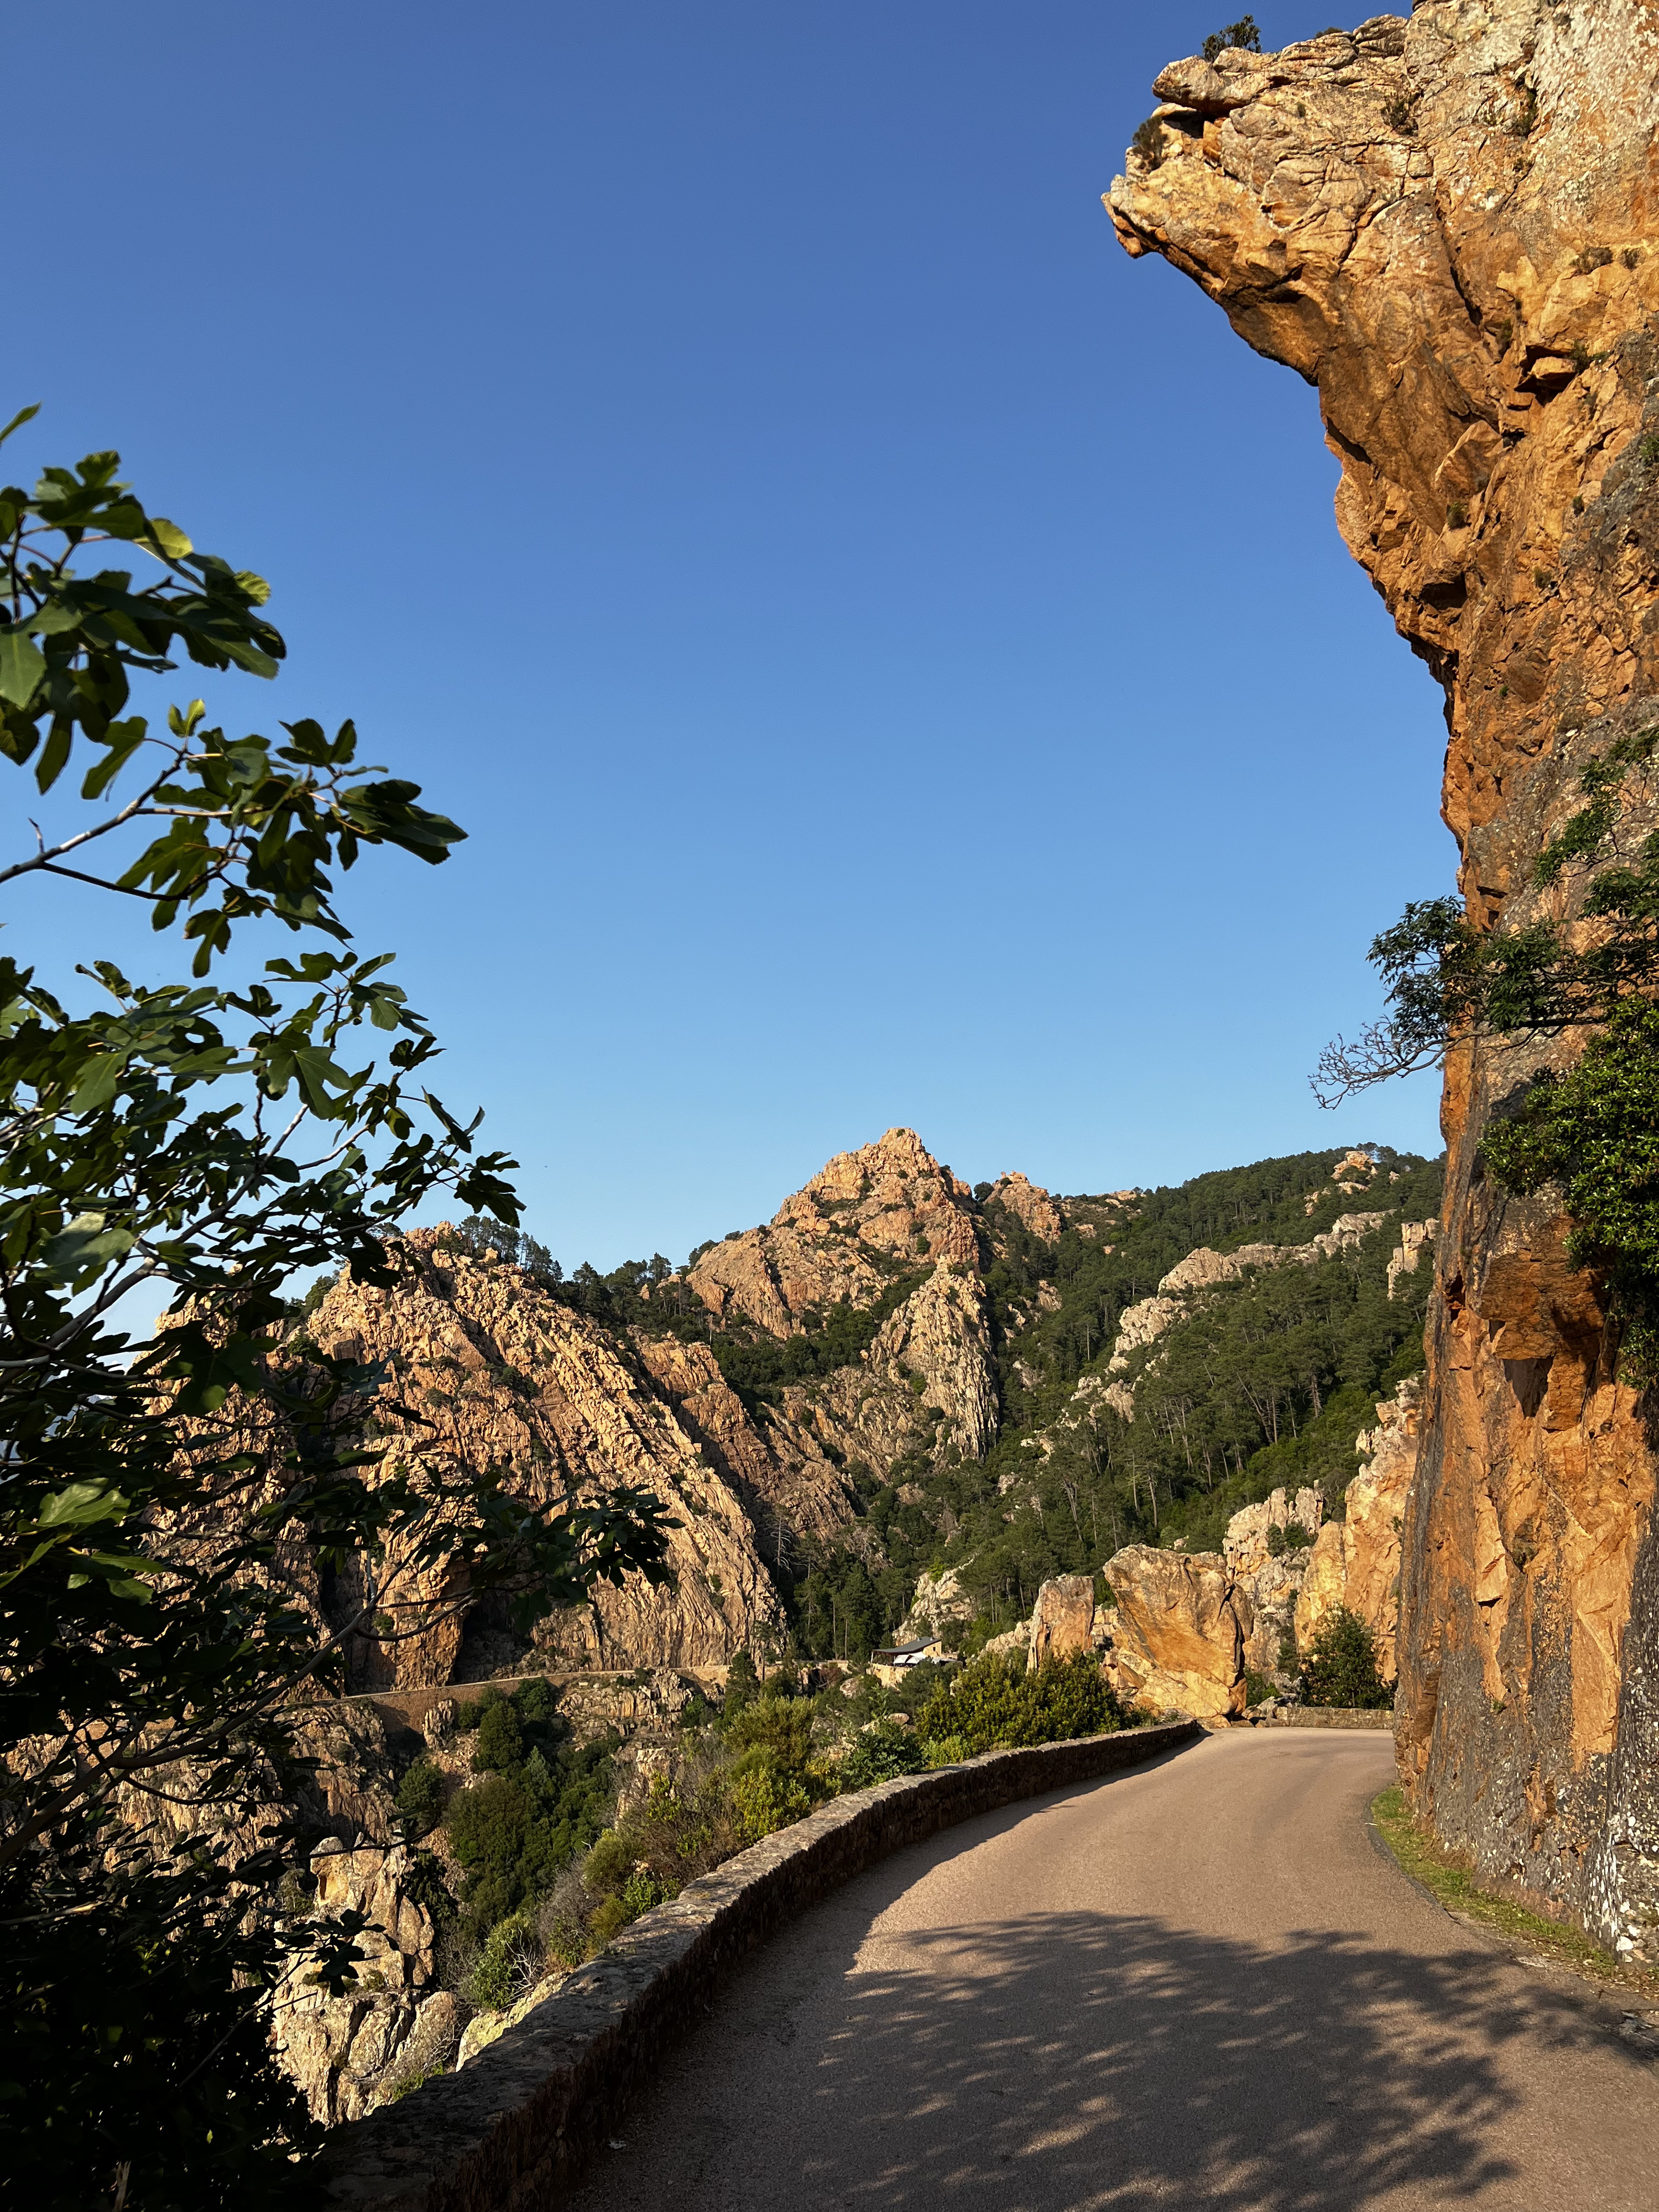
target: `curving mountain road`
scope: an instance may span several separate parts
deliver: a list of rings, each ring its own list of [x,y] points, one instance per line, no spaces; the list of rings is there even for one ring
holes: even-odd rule
[[[823,2208],[1070,2212],[1216,2206],[1250,2212],[1350,2212],[1453,2205],[1530,2212],[1651,2212],[1659,2200],[1659,2068],[1618,2039],[1617,2015],[1585,2001],[1579,1984],[1524,1966],[1455,1923],[1405,1879],[1371,1839],[1364,1808],[1393,1773],[1386,1735],[1261,1730],[1212,1737],[1150,1768],[975,1820],[884,1863],[806,1916],[739,1969],[572,2200],[584,2212],[816,2212]]]

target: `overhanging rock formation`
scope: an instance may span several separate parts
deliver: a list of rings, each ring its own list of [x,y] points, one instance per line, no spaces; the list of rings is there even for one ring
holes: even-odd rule
[[[1443,806],[1462,850],[1461,884],[1477,922],[1517,924],[1550,910],[1529,884],[1532,859],[1579,802],[1577,773],[1614,733],[1653,717],[1659,584],[1659,235],[1655,200],[1659,23],[1637,0],[1428,0],[1407,20],[1387,15],[1272,53],[1174,63],[1154,87],[1164,104],[1106,203],[1129,253],[1159,252],[1203,286],[1250,345],[1317,385],[1329,442],[1343,465],[1337,520],[1406,637],[1443,684],[1449,732]],[[1475,1148],[1487,1120],[1547,1053],[1463,1049],[1447,1069],[1449,1171],[1420,1462],[1404,1534],[1399,1747],[1415,1801],[1482,1866],[1571,1911],[1626,1953],[1659,1948],[1659,1565],[1653,1529],[1654,1465],[1634,1392],[1614,1381],[1596,1286],[1563,1258],[1564,1222],[1547,1202],[1507,1202],[1481,1175]]]

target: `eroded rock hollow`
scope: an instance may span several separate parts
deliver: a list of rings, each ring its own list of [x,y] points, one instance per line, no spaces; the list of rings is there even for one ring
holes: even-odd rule
[[[1434,0],[1272,53],[1173,63],[1153,87],[1162,103],[1106,201],[1127,252],[1161,254],[1202,286],[1250,345],[1317,386],[1328,442],[1342,464],[1337,522],[1407,638],[1444,686],[1449,733],[1443,800],[1470,915],[1486,927],[1570,916],[1583,878],[1534,890],[1533,859],[1581,801],[1578,775],[1613,734],[1653,716],[1659,586],[1659,250],[1655,203],[1659,23],[1637,0]],[[1516,1046],[1459,1048],[1449,1063],[1443,1115],[1449,1153],[1419,1468],[1405,1526],[1397,1741],[1408,1787],[1443,1837],[1626,1951],[1650,1947],[1659,1911],[1659,1569],[1653,1523],[1654,1462],[1637,1393],[1617,1380],[1595,1282],[1566,1263],[1559,1208],[1504,1199],[1480,1169],[1480,1133],[1547,1053]]]

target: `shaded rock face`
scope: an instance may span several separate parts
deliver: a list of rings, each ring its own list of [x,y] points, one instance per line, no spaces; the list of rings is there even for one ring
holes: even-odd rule
[[[812,1431],[787,1420],[755,1421],[724,1377],[707,1346],[640,1333],[635,1340],[639,1357],[689,1432],[749,1508],[762,1549],[775,1563],[790,1537],[822,1544],[845,1540],[856,1524],[853,1497],[839,1469],[824,1456]]]
[[[1130,157],[1107,203],[1127,251],[1161,253],[1205,288],[1252,346],[1314,382],[1342,475],[1336,519],[1403,634],[1443,684],[1449,732],[1443,807],[1462,848],[1461,885],[1478,925],[1574,914],[1583,870],[1547,894],[1530,887],[1534,856],[1580,802],[1577,774],[1619,732],[1650,720],[1659,666],[1659,471],[1644,454],[1659,428],[1659,252],[1653,221],[1659,74],[1652,10],[1633,0],[1580,0],[1569,9],[1520,0],[1426,0],[1407,21],[1388,15],[1270,54],[1176,63],[1158,79],[1164,159]],[[1595,1286],[1565,1262],[1565,1223],[1546,1201],[1508,1202],[1482,1176],[1476,1148],[1487,1119],[1538,1064],[1566,1064],[1574,1046],[1461,1048],[1449,1061],[1443,1115],[1449,1162],[1419,1468],[1403,1530],[1398,1750],[1413,1802],[1488,1875],[1509,1875],[1625,1950],[1652,1950],[1659,1912],[1659,1566],[1653,1523],[1654,1462],[1632,1394],[1611,1377]]]
[[[1241,1717],[1244,1710],[1243,1632],[1233,1600],[1233,1580],[1223,1557],[1134,1546],[1114,1554],[1103,1570],[1113,1601],[1103,1610],[1107,1644],[1103,1656],[1103,1668],[1122,1701],[1155,1711],[1182,1711],[1199,1718]]]

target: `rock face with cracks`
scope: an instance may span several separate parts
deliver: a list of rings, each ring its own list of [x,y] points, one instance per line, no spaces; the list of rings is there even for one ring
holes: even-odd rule
[[[548,1295],[520,1269],[441,1248],[438,1231],[414,1231],[407,1244],[416,1271],[394,1290],[337,1282],[309,1320],[321,1349],[386,1364],[374,1415],[398,1458],[416,1468],[430,1459],[509,1470],[514,1486],[538,1503],[627,1483],[648,1488],[672,1510],[671,1589],[630,1575],[622,1587],[599,1584],[590,1605],[552,1616],[535,1632],[544,1662],[578,1667],[721,1666],[736,1649],[783,1632],[782,1607],[757,1547],[755,1528],[732,1482],[624,1345]],[[360,1639],[351,1652],[352,1688],[374,1688],[485,1679],[510,1670],[524,1655],[488,1604],[457,1613],[430,1633],[397,1640]]]
[[[1028,1673],[1038,1670],[1045,1662],[1066,1659],[1089,1650],[1092,1644],[1095,1613],[1093,1577],[1085,1574],[1070,1574],[1053,1578],[1042,1584],[1032,1615],[1028,1654]]]
[[[1104,1610],[1104,1670],[1123,1703],[1153,1711],[1181,1711],[1198,1718],[1237,1717],[1244,1712],[1243,1632],[1233,1599],[1232,1577],[1221,1557],[1134,1546],[1116,1553],[1104,1569],[1112,1600]]]
[[[1580,802],[1578,772],[1620,732],[1652,720],[1659,673],[1659,240],[1655,234],[1659,21],[1638,0],[1428,0],[1407,19],[1386,15],[1271,53],[1176,62],[1159,76],[1157,144],[1129,157],[1107,205],[1130,254],[1160,253],[1201,285],[1250,345],[1317,386],[1328,442],[1342,465],[1336,519],[1405,636],[1443,684],[1449,733],[1443,799],[1470,917],[1485,927],[1573,915],[1583,870],[1547,893],[1531,888],[1532,860]],[[1572,1047],[1459,1047],[1449,1060],[1443,1115],[1449,1161],[1418,1474],[1403,1530],[1398,1746],[1408,1790],[1443,1836],[1621,1949],[1653,1954],[1659,1916],[1659,1559],[1653,1522],[1654,1461],[1634,1393],[1613,1373],[1606,1313],[1593,1280],[1567,1265],[1559,1207],[1506,1200],[1482,1175],[1476,1150],[1486,1122],[1539,1064],[1570,1060]]]
[[[1344,1519],[1321,1526],[1295,1604],[1295,1634],[1298,1649],[1305,1651],[1329,1613],[1340,1605],[1363,1620],[1375,1635],[1378,1670],[1385,1681],[1396,1676],[1400,1579],[1404,1522],[1418,1458],[1421,1390],[1419,1377],[1402,1382],[1395,1398],[1377,1407],[1378,1426],[1358,1437],[1357,1449],[1368,1465],[1346,1488]]]

